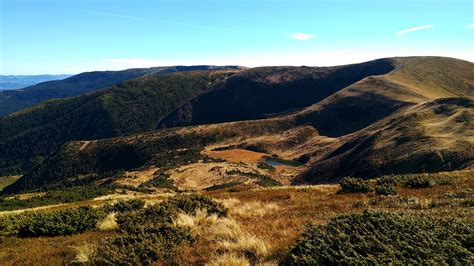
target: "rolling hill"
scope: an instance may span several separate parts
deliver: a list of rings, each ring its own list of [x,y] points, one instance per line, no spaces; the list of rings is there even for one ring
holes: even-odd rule
[[[94,117],[107,117],[106,123],[87,123],[104,125],[104,137],[97,136],[97,130],[92,131],[90,137],[67,143],[60,148],[66,139],[55,142],[56,148],[47,150],[53,155],[44,154],[45,160],[29,171],[18,181],[4,191],[9,192],[103,182],[112,182],[123,171],[156,167],[167,177],[173,169],[183,166],[190,168],[216,163],[205,154],[214,149],[245,149],[303,162],[296,175],[289,178],[292,183],[323,183],[336,181],[347,175],[368,178],[389,174],[447,171],[471,167],[474,160],[473,117],[474,67],[472,63],[454,59],[434,57],[415,57],[386,59],[348,66],[320,69],[276,67],[251,69],[238,72],[222,71],[216,82],[168,108],[163,108],[169,100],[164,98],[157,113],[149,119],[139,119],[141,123],[121,123],[113,116],[98,115]],[[135,90],[134,99],[140,103],[151,94],[142,93],[145,87],[140,79],[112,89],[106,96],[95,95],[105,104],[110,97],[117,98],[116,109],[126,108],[135,101],[124,101],[113,92],[122,89],[126,95]],[[209,78],[209,71],[168,75],[158,78],[173,84],[169,90],[183,89],[184,81],[191,78]],[[0,144],[3,150],[12,150],[16,147],[26,147],[23,159],[31,152],[30,146],[13,141],[25,139],[32,127],[26,127],[14,133],[15,137]],[[34,114],[47,114],[52,107],[38,106],[29,111],[9,117],[10,123],[27,124],[18,122],[16,116],[30,117]],[[277,100],[271,106],[272,100],[288,94],[292,89],[303,98],[311,99],[302,107],[297,99],[288,103]],[[219,122],[222,120],[259,119],[253,120],[154,130],[158,127]],[[93,94],[69,100],[79,107],[88,105]],[[140,113],[139,106],[146,106],[145,110],[155,110],[146,104],[130,105],[135,113]],[[200,119],[198,114],[210,113],[209,120]],[[237,116],[229,108],[237,108],[243,116]],[[256,172],[259,164],[246,164]],[[64,121],[64,126],[74,125],[69,118]],[[169,91],[159,86],[158,95]],[[273,112],[279,115],[262,119]],[[338,85],[326,86],[336,79]],[[109,136],[119,136],[114,138],[92,140]],[[11,152],[12,163],[17,152]],[[223,108],[216,110],[212,103]],[[104,113],[115,114],[106,108]],[[215,101],[203,103],[214,97]],[[10,160],[6,155],[2,162]],[[221,114],[230,114],[228,119]]]
[[[30,167],[56,151],[67,141],[107,138],[134,132],[140,132],[155,129],[159,120],[188,100],[211,89],[213,83],[232,75],[234,71],[196,71],[166,75],[157,74],[122,83],[107,89],[69,99],[48,101],[32,108],[15,113],[0,119],[0,135],[2,139],[0,143],[0,169],[6,172],[17,171]]]
[[[196,119],[191,124],[199,124],[222,121],[235,121],[261,118],[275,112],[286,112],[311,105],[328,96],[347,85],[371,75],[385,73],[393,69],[392,61],[383,59],[364,63],[330,68],[286,67],[275,67],[240,70],[219,71],[211,70],[200,72],[190,71],[164,75],[160,73],[128,81],[100,91],[69,99],[48,101],[29,109],[23,110],[0,119],[0,159],[0,173],[16,173],[32,167],[54,152],[67,141],[106,138],[153,130],[162,127],[172,127],[190,122],[181,110],[203,96],[209,95],[206,101],[195,108],[197,114],[208,114],[204,116],[193,114]],[[287,101],[291,94],[295,100]],[[178,112],[183,115],[175,117]],[[178,67],[174,70],[184,70]]]
[[[75,96],[94,91],[99,89],[104,88],[132,79],[140,77],[159,73],[163,74],[186,71],[198,70],[227,69],[238,69],[239,67],[229,66],[231,67],[205,66],[173,66],[171,67],[160,67],[136,69],[131,69],[120,71],[101,71],[87,72],[76,75],[60,80],[47,81],[18,90],[8,90],[0,91],[0,116],[4,116],[50,99],[65,98]]]

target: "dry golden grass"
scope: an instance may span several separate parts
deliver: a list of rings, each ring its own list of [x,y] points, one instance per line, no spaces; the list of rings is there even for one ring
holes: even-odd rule
[[[263,216],[268,213],[277,211],[281,208],[277,204],[273,203],[264,203],[257,201],[242,202],[239,200],[234,198],[225,199],[221,200],[224,205],[230,209],[230,213],[244,217],[259,216]]]
[[[0,265],[4,266],[13,265],[67,265],[76,259],[76,250],[70,247],[78,247],[87,243],[90,245],[97,245],[103,238],[111,236],[111,233],[107,232],[89,232],[70,236],[30,238],[18,238],[14,237],[6,239],[0,244]]]
[[[119,225],[117,224],[115,216],[116,216],[116,213],[111,213],[108,215],[102,220],[97,223],[97,228],[101,231],[111,231],[115,230],[119,228]]]
[[[154,175],[154,173],[160,168],[156,167],[148,167],[150,168],[144,170],[138,171],[125,172],[124,177],[116,181],[115,183],[123,185],[134,186],[132,187],[137,187],[142,184],[153,179]]]
[[[268,154],[256,152],[248,150],[242,149],[228,149],[230,150],[214,151],[204,151],[203,154],[204,154],[211,158],[225,160],[231,162],[240,162],[255,163],[261,161],[262,157],[267,156],[268,156]]]
[[[211,262],[206,264],[206,265],[211,266],[250,266],[250,263],[248,259],[243,256],[232,253],[226,253],[221,255],[217,255],[212,258]]]
[[[277,261],[283,257],[285,253],[302,231],[307,223],[312,222],[323,224],[332,218],[344,214],[361,212],[366,209],[396,212],[410,212],[438,217],[469,220],[474,220],[474,209],[461,203],[467,200],[472,200],[472,196],[456,198],[450,195],[465,191],[474,191],[474,171],[459,171],[450,173],[442,173],[442,175],[453,175],[457,177],[454,184],[418,189],[400,188],[398,195],[389,197],[377,195],[373,193],[363,194],[338,194],[339,185],[326,185],[291,187],[263,188],[238,191],[218,191],[203,193],[223,202],[231,208],[229,218],[219,218],[200,210],[193,216],[179,215],[175,223],[190,227],[199,238],[195,245],[184,247],[181,251],[182,263],[189,265],[202,264],[219,265],[234,263],[245,263],[244,257],[250,264]],[[9,238],[0,244],[0,265],[24,264],[37,265],[50,265],[67,264],[75,259],[76,254],[70,246],[80,246],[85,243],[94,244],[103,238],[112,235],[112,231],[97,231],[67,237],[19,238]],[[247,204],[260,206],[277,205],[278,209],[263,212],[262,215],[247,215],[248,211],[239,214],[239,206]],[[164,197],[148,195],[155,200]],[[255,254],[249,257],[246,253]],[[255,262],[256,257],[261,260]]]
[[[270,253],[270,248],[266,242],[254,235],[242,229],[238,222],[231,218],[220,218],[215,215],[208,215],[206,211],[200,210],[194,215],[190,215],[182,213],[178,215],[174,222],[177,225],[190,227],[194,235],[199,238],[201,243],[205,243],[209,248],[206,253],[216,252],[222,255],[228,254],[237,255],[238,257],[229,255],[231,259],[241,258],[246,256],[253,261],[263,262]],[[243,261],[239,259],[236,261]]]
[[[96,251],[97,247],[95,244],[84,243],[83,245],[78,246],[74,246],[70,247],[76,252],[75,259],[71,262],[75,264],[79,264],[83,265],[91,262]]]

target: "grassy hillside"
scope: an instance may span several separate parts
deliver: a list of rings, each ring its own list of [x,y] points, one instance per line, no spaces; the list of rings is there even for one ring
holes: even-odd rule
[[[356,134],[340,146],[319,159],[313,161],[310,168],[295,179],[293,183],[310,183],[331,182],[345,176],[371,177],[394,173],[432,172],[441,171],[449,171],[466,168],[472,165],[474,157],[474,100],[469,98],[443,98],[400,110]]]
[[[311,105],[350,84],[370,75],[386,73],[394,68],[390,59],[383,59],[360,64],[329,68],[287,67],[270,67],[245,70],[241,73],[234,75],[238,70],[225,72],[211,71],[204,73],[190,72],[180,75],[167,75],[163,78],[159,77],[165,72],[183,71],[191,69],[185,67],[133,70],[134,75],[138,73],[148,76],[122,83],[101,91],[70,99],[49,101],[0,119],[0,148],[5,152],[0,154],[0,174],[16,174],[37,164],[67,141],[74,140],[88,140],[111,137],[152,130],[158,127],[170,127],[188,123],[197,124],[225,121],[235,121],[261,118],[272,113],[286,112]],[[64,81],[74,85],[83,84],[78,81],[101,83],[104,72],[77,75]],[[124,73],[106,72],[110,75],[124,78]],[[43,91],[42,87],[34,87],[26,91]],[[193,112],[189,117],[187,110],[190,105]],[[153,71],[159,73],[152,75],[142,71]]]
[[[0,119],[0,172],[17,172],[23,169],[29,168],[56,151],[67,141],[76,140],[86,140],[112,137],[133,132],[140,132],[155,129],[159,121],[170,112],[194,97],[211,89],[213,84],[235,73],[231,71],[216,72],[212,71],[198,71],[165,75],[158,74],[123,83],[104,90],[70,99],[49,101],[29,109]]]
[[[201,124],[205,124],[265,118],[272,115],[300,109],[314,104],[347,86],[368,76],[385,74],[394,69],[393,62],[389,59],[381,59],[364,63],[337,67],[322,68],[300,67],[265,67],[245,70],[229,79],[215,90],[197,97],[168,116],[160,123],[160,127],[166,127]]]
[[[205,178],[217,181],[214,185],[225,186],[247,181],[242,177],[252,175],[252,180],[277,178],[279,182],[308,183],[333,182],[347,175],[368,178],[386,174],[447,171],[471,167],[474,158],[473,141],[473,101],[468,88],[474,87],[467,73],[472,72],[472,64],[445,58],[398,58],[388,61],[396,62],[394,71],[387,74],[367,77],[336,92],[315,104],[295,113],[267,119],[159,130],[104,140],[71,142],[22,177],[18,182],[7,188],[7,192],[66,186],[103,181],[112,182],[127,175],[119,171],[139,172],[157,168],[162,169],[148,179],[151,183],[172,185],[168,179],[185,183],[187,177],[196,182],[204,182]],[[222,72],[216,76],[197,72],[184,74],[175,74],[150,80],[146,78],[130,82],[99,94],[91,94],[83,97],[97,97],[106,115],[106,119],[92,133],[100,132],[115,135],[152,130],[170,112],[203,96],[218,92],[236,76],[243,75],[230,72]],[[459,91],[454,87],[448,89],[462,96],[433,99],[430,89],[407,85],[394,81],[410,78],[403,75],[403,66],[411,66],[410,73],[417,72],[417,68],[431,68],[426,75],[428,80],[435,79],[428,73],[438,73],[444,68],[456,66],[460,68],[448,83],[442,74],[437,85],[446,87],[450,84],[466,84]],[[296,168],[272,171],[270,167],[254,162],[226,162],[219,164],[209,161],[206,155],[215,148],[219,150],[226,149],[245,149],[260,153],[264,156],[275,155],[284,160],[296,160],[305,164]],[[279,84],[298,80],[297,76],[280,73],[300,73],[300,68],[275,68],[270,74],[258,68],[256,72],[245,71],[245,75],[253,75],[252,79],[269,84],[276,83],[275,87],[269,86],[265,91],[277,90]],[[14,158],[18,154],[15,150],[26,146],[8,140],[4,145]],[[147,87],[154,84],[179,84],[175,87],[166,85],[155,94]],[[188,95],[181,84],[197,88]],[[174,91],[185,93],[183,98],[168,93]],[[34,145],[30,143],[24,150],[26,155]],[[227,169],[224,175],[215,169],[223,167]],[[24,131],[18,131],[18,140],[25,135]],[[323,70],[303,70],[313,74]],[[226,113],[227,108],[215,113]],[[100,138],[97,134],[90,138]],[[233,164],[243,163],[240,167]]]
[[[44,82],[18,90],[10,90],[0,91],[0,116],[4,116],[42,102],[49,99],[72,97],[104,88],[120,83],[124,81],[140,77],[159,73],[164,74],[176,72],[197,70],[228,69],[237,69],[238,67],[190,66],[192,67],[180,66],[172,67],[160,67],[137,69],[131,69],[120,71],[104,71],[86,72],[61,80],[57,80]]]

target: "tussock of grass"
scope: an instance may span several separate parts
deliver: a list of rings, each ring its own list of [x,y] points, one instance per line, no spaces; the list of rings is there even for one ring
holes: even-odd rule
[[[110,213],[102,220],[97,223],[96,227],[101,231],[112,231],[118,229],[119,227],[115,217],[116,217],[116,213]]]
[[[73,261],[72,260],[72,264],[77,264],[82,265],[87,264],[92,262],[96,253],[97,247],[97,246],[92,244],[84,243],[83,245],[79,246],[73,246],[70,248],[74,249],[75,253],[75,257]]]
[[[249,266],[251,265],[248,259],[244,256],[239,255],[232,253],[225,253],[225,254],[214,256],[214,257],[210,263],[206,264],[206,265],[211,266]]]
[[[249,233],[242,229],[242,228],[236,220],[225,217],[219,217],[214,214],[208,215],[206,211],[199,210],[193,215],[182,213],[177,216],[174,221],[174,224],[178,226],[182,226],[190,228],[191,232],[203,240],[213,244],[219,254],[234,254],[220,259],[224,260],[225,258],[234,259],[241,262],[242,260],[235,258],[241,258],[245,257],[253,262],[262,262],[270,253],[270,247],[266,242],[256,236]]]
[[[230,198],[222,201],[224,205],[226,205],[230,210],[231,214],[235,214],[244,217],[258,216],[261,217],[269,213],[280,210],[280,208],[277,204],[273,203],[266,203],[258,201],[251,201],[243,203],[236,199]]]

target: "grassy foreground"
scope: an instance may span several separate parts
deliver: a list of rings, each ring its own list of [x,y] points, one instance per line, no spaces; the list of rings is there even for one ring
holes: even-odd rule
[[[371,262],[388,263],[415,263],[423,260],[435,262],[473,264],[473,190],[474,186],[473,171],[432,175],[437,182],[426,182],[426,177],[387,178],[374,181],[362,192],[346,191],[342,194],[340,184],[330,185],[259,188],[250,188],[243,185],[203,192],[204,197],[190,195],[185,193],[177,197],[172,194],[133,194],[104,197],[96,200],[71,203],[43,209],[33,216],[43,215],[38,223],[26,212],[23,217],[29,217],[22,230],[26,234],[12,233],[4,237],[0,245],[0,265],[24,264],[47,265],[68,264],[72,262],[97,262],[114,264],[123,259],[132,264],[145,261],[162,263],[227,265],[274,264],[319,264],[339,262],[343,264]],[[92,205],[96,207],[72,212],[77,217],[88,217],[86,225],[77,225],[78,231],[62,231],[55,227],[55,236],[47,236],[52,229],[43,224],[47,220],[56,225],[62,225],[70,223],[63,214],[82,205]],[[387,196],[379,193],[377,187],[388,184],[396,189],[396,194]],[[359,243],[359,246],[340,246],[336,248],[324,244],[338,241]],[[0,213],[2,221],[14,216],[12,211]],[[359,180],[351,180],[352,187],[360,188]],[[324,251],[329,255],[323,258],[314,256]],[[121,201],[117,204],[117,199],[141,199],[133,201]],[[355,230],[345,232],[344,228],[349,225]],[[127,251],[127,256],[123,257],[123,251]],[[442,236],[449,233],[450,237]]]

